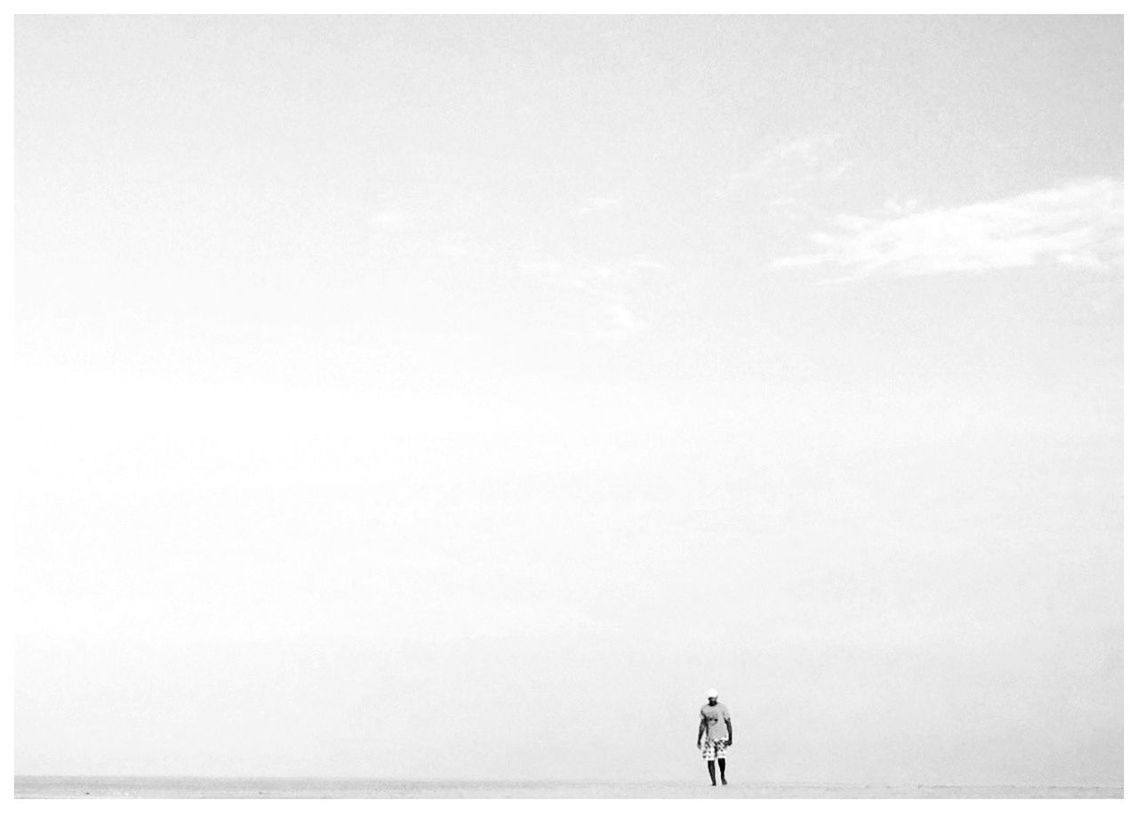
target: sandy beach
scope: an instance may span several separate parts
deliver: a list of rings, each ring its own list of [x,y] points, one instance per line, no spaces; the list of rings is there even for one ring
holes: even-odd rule
[[[15,778],[15,798],[143,798],[172,799],[293,798],[297,799],[434,798],[466,799],[489,798],[800,798],[805,799],[902,798],[1003,799],[1026,798],[1122,798],[1122,788],[1062,787],[975,787],[925,785],[902,787],[823,785],[773,785],[743,781],[718,787],[692,782],[541,782],[416,781],[367,779],[312,779],[157,777],[22,777]]]

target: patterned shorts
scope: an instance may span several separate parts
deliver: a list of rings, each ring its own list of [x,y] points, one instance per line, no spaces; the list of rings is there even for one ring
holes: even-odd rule
[[[704,760],[711,760],[726,757],[729,746],[726,739],[721,739],[713,740],[705,738],[702,746],[701,753]]]

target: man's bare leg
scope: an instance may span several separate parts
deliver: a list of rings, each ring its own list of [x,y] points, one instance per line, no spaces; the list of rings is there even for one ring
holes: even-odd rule
[[[718,783],[716,781],[715,764],[715,760],[707,760],[707,766],[711,781],[711,785],[714,786]]]
[[[718,760],[720,775],[723,786],[727,784],[725,773],[726,769],[726,762],[725,758],[721,757]]]

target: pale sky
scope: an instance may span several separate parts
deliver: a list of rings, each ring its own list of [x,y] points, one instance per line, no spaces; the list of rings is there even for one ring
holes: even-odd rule
[[[22,442],[16,513],[15,773],[24,774],[292,775],[502,779],[706,779],[694,742],[705,688],[717,686],[736,723],[731,769],[736,781],[1122,786],[1122,28],[1121,17],[303,17],[17,17],[15,29],[17,435]]]

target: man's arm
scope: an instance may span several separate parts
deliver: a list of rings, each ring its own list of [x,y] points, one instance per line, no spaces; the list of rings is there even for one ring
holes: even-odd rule
[[[701,718],[697,735],[697,748],[701,746],[701,742],[705,731],[707,722],[705,718],[701,714]]]
[[[732,725],[730,717],[727,717],[725,720],[728,734],[727,743],[730,746],[733,742],[733,736]]]

